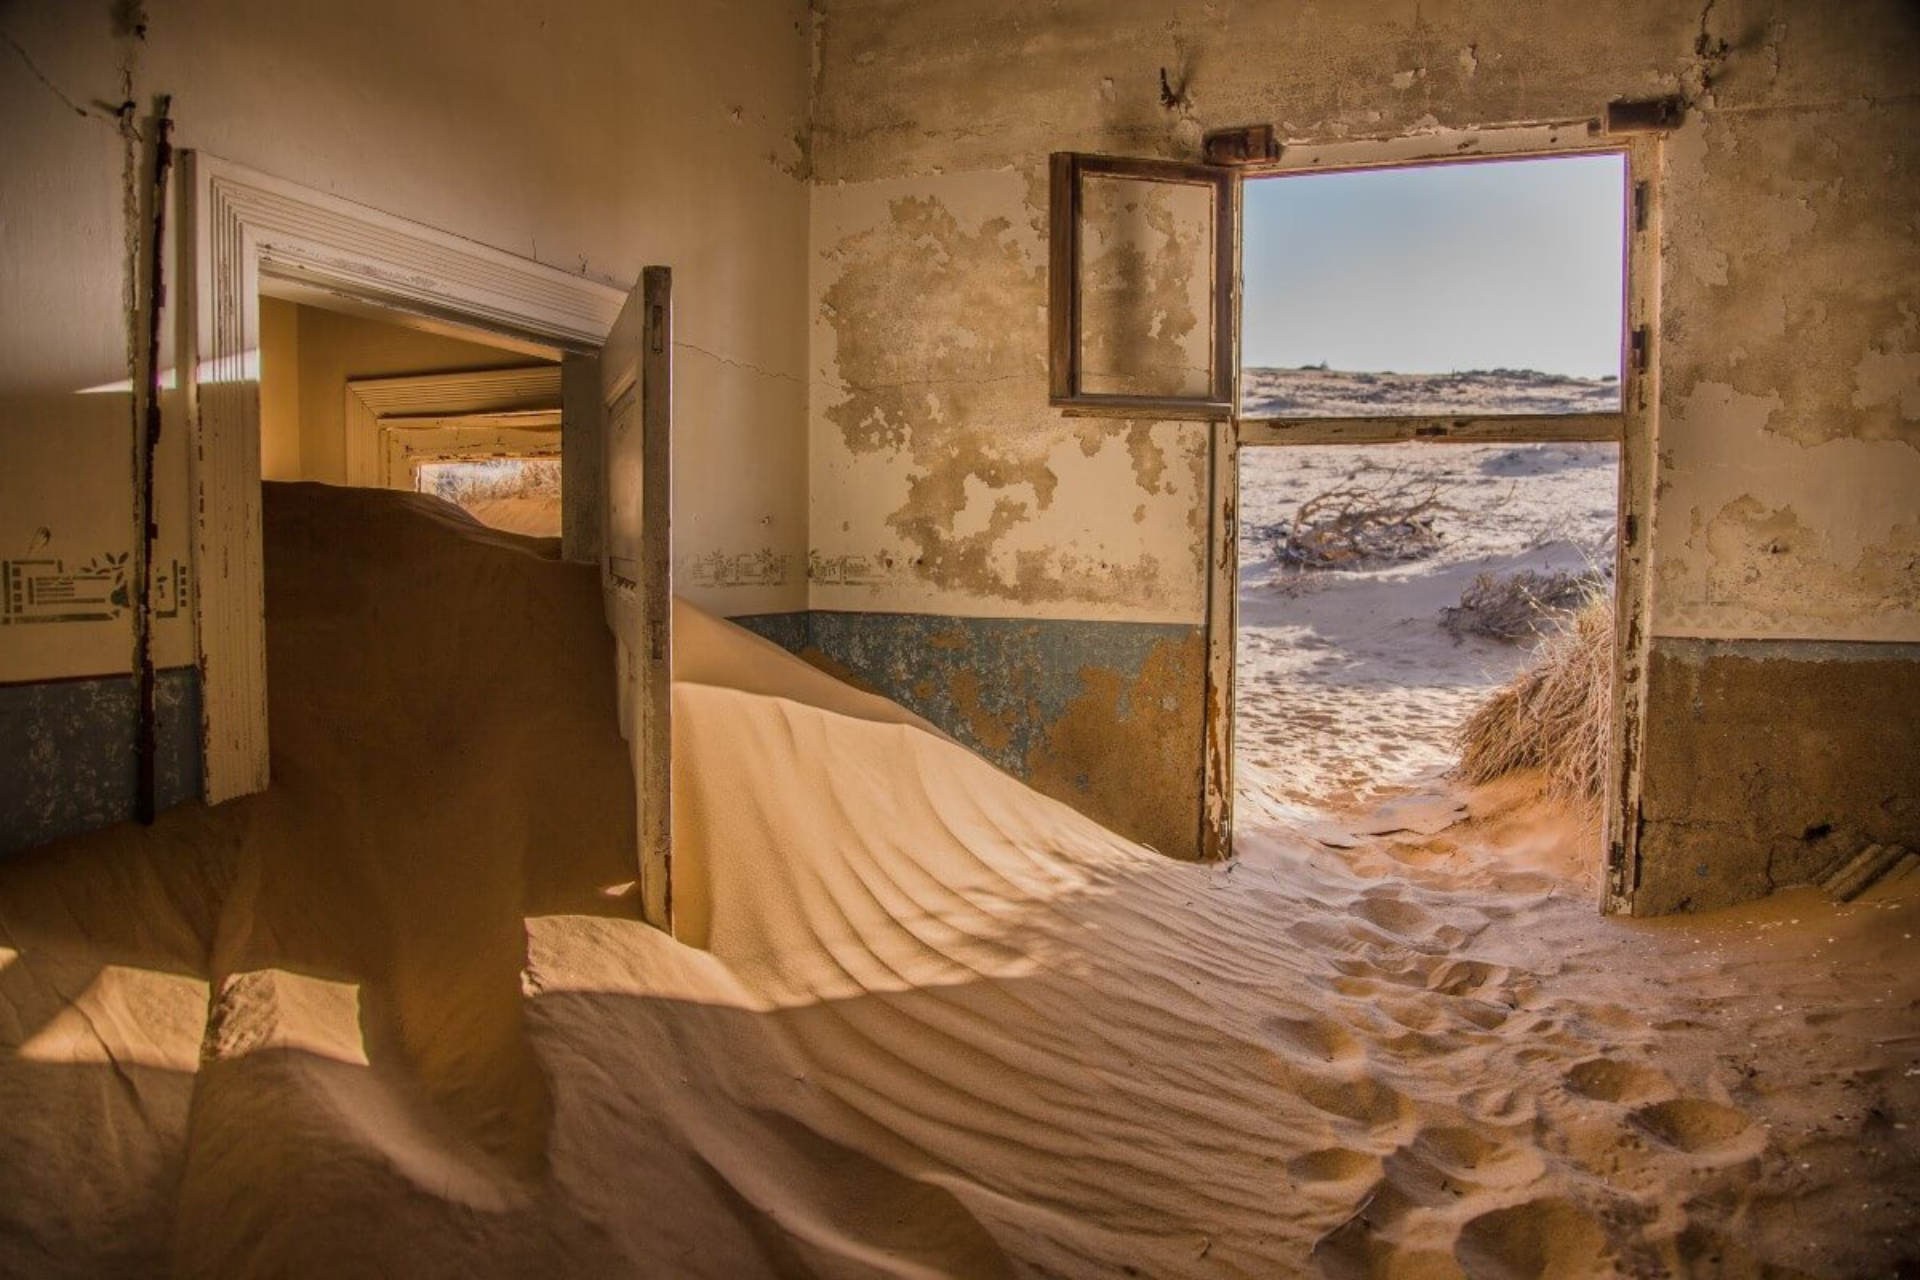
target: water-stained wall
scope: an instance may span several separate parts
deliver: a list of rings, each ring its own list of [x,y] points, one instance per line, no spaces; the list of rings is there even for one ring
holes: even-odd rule
[[[1731,767],[1701,745],[1740,721],[1738,684],[1761,690],[1780,670],[1830,658],[1822,643],[1920,640],[1920,244],[1911,210],[1920,182],[1920,109],[1909,80],[1920,59],[1920,15],[1901,0],[1521,3],[1076,0],[1043,7],[1006,0],[929,7],[900,0],[823,0],[816,8],[812,294],[812,597],[816,608],[1112,623],[1202,623],[1205,434],[1190,424],[1069,420],[1045,409],[1045,161],[1055,149],[1196,159],[1205,128],[1271,121],[1283,138],[1319,140],[1594,117],[1613,98],[1682,95],[1689,113],[1665,149],[1661,371],[1652,609],[1656,673],[1696,641],[1770,642],[1753,662],[1717,665],[1718,694],[1682,705],[1679,680],[1655,680],[1646,747],[1650,850],[1687,843],[1686,813],[1734,786]],[[1815,759],[1877,751],[1880,737],[1847,727],[1838,703],[1817,730],[1784,728],[1755,749],[1782,776]],[[1772,881],[1733,870],[1767,863],[1769,836],[1721,827],[1698,906],[1746,895]],[[1840,801],[1824,821],[1863,840],[1874,809],[1920,804],[1912,778]],[[1116,261],[1171,317],[1182,285]],[[1078,724],[1076,742],[1125,740],[1134,730],[1119,710],[1100,727]],[[1197,707],[1204,681],[1197,662],[1162,690]],[[1142,671],[1101,671],[1125,686]]]

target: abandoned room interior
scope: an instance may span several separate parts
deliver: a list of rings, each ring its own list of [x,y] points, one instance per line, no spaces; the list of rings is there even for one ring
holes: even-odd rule
[[[195,0],[11,0],[0,7],[9,162],[0,207],[0,1266],[5,1276],[1846,1277],[1920,1273],[1920,12],[1907,0],[1231,0],[569,0],[251,5]]]

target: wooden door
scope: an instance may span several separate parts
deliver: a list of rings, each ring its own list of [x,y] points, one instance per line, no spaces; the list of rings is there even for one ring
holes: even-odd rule
[[[600,361],[604,407],[606,500],[603,587],[609,623],[616,635],[619,709],[622,732],[630,744],[636,784],[639,890],[646,920],[672,931],[671,764],[672,588],[671,573],[672,427],[672,282],[669,268],[649,266],[610,330]]]

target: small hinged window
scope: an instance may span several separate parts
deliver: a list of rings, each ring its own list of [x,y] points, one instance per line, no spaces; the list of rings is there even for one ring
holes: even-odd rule
[[[1235,171],[1228,168],[1165,160],[1058,153],[1052,156],[1050,276],[1050,403],[1070,414],[1168,418],[1223,419],[1232,415],[1237,360],[1234,348]]]

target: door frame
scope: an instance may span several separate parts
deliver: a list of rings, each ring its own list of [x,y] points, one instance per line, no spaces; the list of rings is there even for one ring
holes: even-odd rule
[[[181,156],[174,333],[176,359],[192,441],[189,466],[192,493],[196,662],[201,683],[203,800],[210,805],[265,789],[269,777],[260,458],[259,305],[261,275],[282,277],[328,294],[545,345],[579,356],[595,357],[626,297],[619,289],[265,174],[201,151]]]
[[[1659,397],[1661,134],[1606,135],[1591,119],[1559,124],[1436,133],[1408,137],[1288,144],[1279,160],[1244,166],[1235,187],[1234,314],[1236,352],[1242,316],[1240,217],[1244,180],[1308,173],[1596,154],[1625,155],[1623,308],[1620,411],[1616,414],[1489,418],[1242,419],[1238,367],[1235,371],[1235,419],[1210,425],[1206,715],[1203,779],[1202,849],[1207,858],[1231,857],[1234,815],[1233,732],[1237,642],[1239,453],[1242,448],[1314,443],[1617,440],[1620,446],[1615,577],[1614,710],[1603,818],[1604,867],[1599,906],[1606,913],[1631,912],[1640,877],[1640,812],[1649,626],[1649,553]]]

